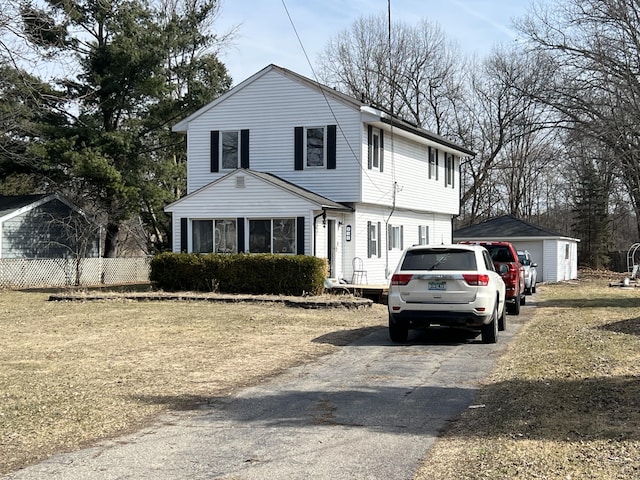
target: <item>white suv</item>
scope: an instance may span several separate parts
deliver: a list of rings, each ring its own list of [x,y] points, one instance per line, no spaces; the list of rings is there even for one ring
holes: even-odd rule
[[[389,333],[392,341],[401,343],[406,341],[409,329],[434,325],[471,327],[480,329],[482,341],[486,343],[496,343],[499,330],[506,328],[505,305],[505,285],[499,273],[496,272],[493,262],[487,250],[479,245],[456,244],[433,246],[424,245],[409,247],[404,251],[390,282],[388,300],[389,322]]]

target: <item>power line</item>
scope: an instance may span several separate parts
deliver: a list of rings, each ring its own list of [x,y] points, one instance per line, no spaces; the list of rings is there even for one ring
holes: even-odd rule
[[[322,94],[331,114],[335,121],[337,126],[351,153],[361,169],[369,179],[374,187],[383,194],[387,193],[378,187],[378,185],[372,179],[360,160],[360,156],[356,154],[347,137],[323,89],[319,88],[321,94]],[[310,68],[314,81],[320,85],[318,78],[301,39],[294,22],[287,7],[285,0],[281,0],[285,11],[307,62]]]

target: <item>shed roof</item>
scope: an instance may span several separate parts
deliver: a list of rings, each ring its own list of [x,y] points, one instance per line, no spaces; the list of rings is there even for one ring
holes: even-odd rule
[[[512,215],[504,215],[499,217],[495,217],[478,224],[462,228],[454,231],[453,235],[455,239],[473,239],[498,237],[503,238],[544,237],[555,237],[568,238],[567,235],[535,225],[520,219]]]

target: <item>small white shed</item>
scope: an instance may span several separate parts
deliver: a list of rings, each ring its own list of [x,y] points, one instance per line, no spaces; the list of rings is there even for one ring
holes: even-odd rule
[[[554,282],[573,279],[578,277],[577,245],[580,240],[540,227],[519,219],[512,215],[505,215],[490,219],[479,224],[473,225],[454,231],[453,236],[455,242],[475,240],[480,241],[507,241],[511,243],[519,250],[528,250],[537,266],[538,280],[545,282]]]

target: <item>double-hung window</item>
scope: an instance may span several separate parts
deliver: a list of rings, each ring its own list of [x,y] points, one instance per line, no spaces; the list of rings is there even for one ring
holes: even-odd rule
[[[236,169],[239,165],[239,131],[222,131],[221,134],[220,148],[221,168],[224,170]]]
[[[428,147],[428,160],[429,164],[428,169],[428,178],[438,180],[438,150],[433,147]]]
[[[271,253],[292,254],[296,253],[296,218],[278,218],[274,219],[249,219],[249,251],[252,253]]]
[[[237,253],[237,242],[236,219],[205,219],[203,220],[192,220],[192,252],[197,253]]]
[[[297,170],[326,168],[327,169],[336,169],[337,161],[337,125],[328,125],[324,126],[318,126],[294,127],[294,169]]]
[[[403,226],[392,225],[390,223],[388,226],[388,250],[399,249],[403,249]]]
[[[306,130],[306,148],[305,152],[306,164],[307,167],[324,167],[325,163],[326,142],[325,129],[324,127],[308,127]]]
[[[452,187],[454,186],[455,172],[455,164],[454,155],[450,153],[445,153],[445,186]]]
[[[368,169],[374,169],[383,171],[384,151],[384,134],[383,130],[374,127],[370,125],[368,127]]]
[[[368,258],[375,257],[373,256],[381,257],[381,243],[380,239],[381,231],[381,222],[367,222],[367,232]]]

